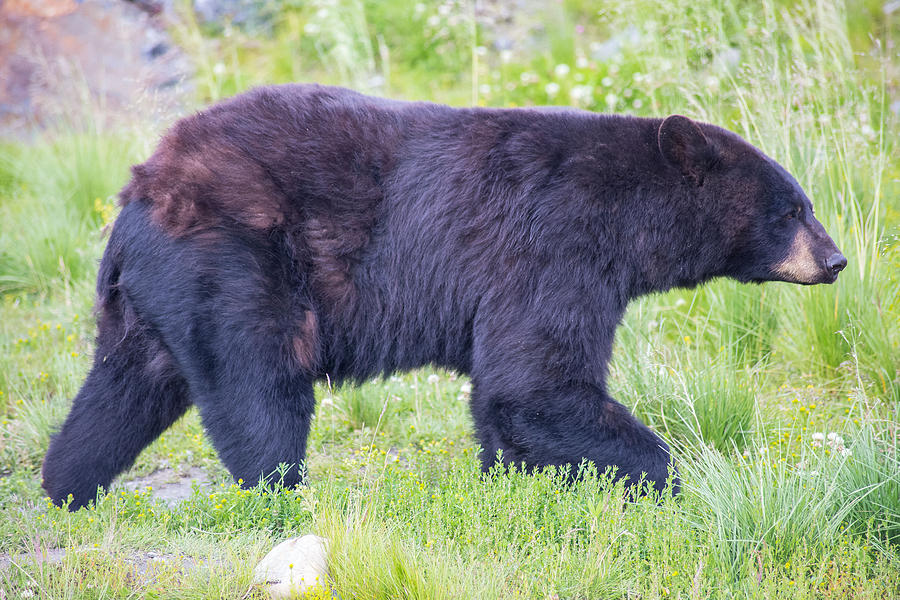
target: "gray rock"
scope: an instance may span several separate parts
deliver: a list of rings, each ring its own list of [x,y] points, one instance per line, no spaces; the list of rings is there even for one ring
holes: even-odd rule
[[[172,42],[165,30],[164,5],[155,13],[146,2],[129,2],[121,0],[8,0],[0,3],[0,137],[23,137],[35,128],[62,118],[81,120],[86,113],[86,104],[103,107],[103,117],[114,121],[117,114],[123,122],[133,121],[136,115],[173,112],[182,107],[185,88],[179,84],[187,79],[191,71],[188,59]]]

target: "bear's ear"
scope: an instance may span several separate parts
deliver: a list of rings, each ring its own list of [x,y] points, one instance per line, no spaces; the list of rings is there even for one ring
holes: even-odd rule
[[[710,143],[697,124],[689,118],[679,115],[672,115],[663,120],[658,131],[658,143],[660,151],[665,160],[680,169],[683,175],[691,180],[695,185],[699,186],[703,185],[704,176],[712,161],[714,151]]]

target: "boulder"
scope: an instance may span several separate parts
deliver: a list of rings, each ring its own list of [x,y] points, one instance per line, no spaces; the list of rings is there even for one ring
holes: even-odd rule
[[[327,581],[327,564],[328,540],[315,535],[305,535],[287,540],[274,547],[255,568],[253,583],[265,587],[272,598],[289,598],[293,594],[304,594],[318,586],[324,586]]]

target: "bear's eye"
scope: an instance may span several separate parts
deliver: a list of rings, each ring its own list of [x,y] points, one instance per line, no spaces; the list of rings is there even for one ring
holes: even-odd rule
[[[788,220],[799,219],[802,213],[802,206],[798,206],[793,208],[786,214],[784,218]]]

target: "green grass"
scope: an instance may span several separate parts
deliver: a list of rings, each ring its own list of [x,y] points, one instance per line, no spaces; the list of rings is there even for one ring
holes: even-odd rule
[[[0,551],[14,562],[0,573],[0,589],[7,597],[82,598],[263,598],[250,584],[253,565],[280,539],[313,531],[331,539],[331,589],[342,598],[890,598],[900,595],[900,174],[898,118],[888,107],[897,100],[899,22],[873,0],[857,3],[720,0],[712,2],[625,0],[604,9],[583,0],[541,4],[505,25],[468,3],[355,0],[302,3],[284,0],[264,29],[202,26],[186,17],[172,31],[195,60],[198,105],[255,85],[300,79],[340,84],[395,97],[492,106],[559,104],[642,115],[682,113],[736,130],[795,173],[850,264],[835,286],[741,285],[727,281],[642,299],[631,307],[618,334],[611,374],[612,393],[673,444],[684,486],[678,500],[635,499],[600,475],[564,485],[559,472],[481,474],[468,409],[468,382],[454,373],[423,370],[336,389],[322,384],[309,444],[310,487],[297,490],[234,487],[192,411],[142,454],[124,481],[165,468],[176,474],[200,467],[213,482],[174,507],[118,483],[94,508],[73,514],[49,506],[39,487],[39,469],[52,429],[61,421],[90,364],[94,327],[91,310],[96,265],[128,166],[148,155],[159,132],[153,125],[114,126],[95,108],[29,142],[0,144]],[[63,547],[68,551],[61,563],[42,562],[34,557]],[[180,558],[149,562],[148,551]]]
[[[33,143],[0,149],[0,219],[4,224],[0,237],[0,294],[47,293],[93,278],[96,270],[95,262],[100,247],[100,229],[113,219],[115,196],[125,180],[130,165],[138,161],[143,151],[133,133],[91,129],[77,130],[67,128]],[[148,141],[141,138],[141,147]]]

